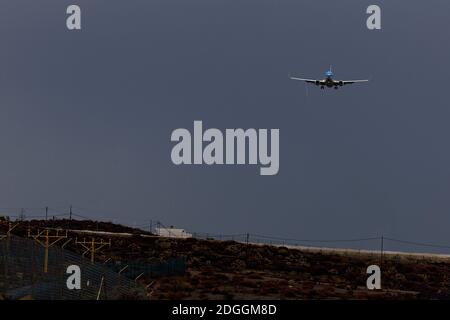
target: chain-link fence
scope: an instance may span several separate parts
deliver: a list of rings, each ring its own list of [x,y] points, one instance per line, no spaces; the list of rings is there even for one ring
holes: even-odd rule
[[[165,261],[151,262],[142,263],[138,262],[109,262],[107,266],[125,276],[131,279],[142,278],[140,277],[150,278],[154,277],[177,276],[181,276],[185,274],[186,270],[186,257],[177,257],[175,258],[171,258]]]
[[[0,239],[0,294],[6,299],[65,300],[63,299],[90,300],[139,299],[146,299],[145,290],[137,283],[101,264],[93,264],[86,258],[56,246],[48,248],[47,271],[45,273],[45,247],[32,240],[13,237]],[[81,289],[68,289],[67,284],[68,275],[67,268],[71,265],[76,265],[80,267],[81,273]]]

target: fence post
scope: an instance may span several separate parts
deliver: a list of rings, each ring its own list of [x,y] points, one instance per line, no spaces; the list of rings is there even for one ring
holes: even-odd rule
[[[65,275],[65,267],[66,265],[65,260],[64,249],[61,247],[56,247],[54,248],[55,256],[56,256],[58,250],[60,253],[60,259],[61,259],[59,264],[60,272],[60,298],[61,300],[64,299],[65,294],[64,296],[65,291],[64,291],[66,286]]]
[[[9,255],[7,242],[8,240],[7,238],[3,238],[4,241],[5,239],[4,246],[4,254],[2,258],[1,256],[1,261],[3,265],[4,279],[4,283],[5,291],[9,290],[8,289],[8,273],[7,269],[8,259],[7,260],[8,255]],[[3,243],[2,244],[3,246]],[[3,248],[2,249],[3,251]]]
[[[35,287],[37,280],[37,267],[36,256],[40,253],[36,253],[36,244],[35,242],[31,242],[29,246],[31,246],[32,254],[32,298],[35,299]]]
[[[98,291],[96,300],[99,300],[103,285],[104,280],[104,276],[102,276],[100,286]]]
[[[383,259],[384,243],[384,236],[381,236],[381,244],[380,259],[380,269],[382,268],[383,264]]]

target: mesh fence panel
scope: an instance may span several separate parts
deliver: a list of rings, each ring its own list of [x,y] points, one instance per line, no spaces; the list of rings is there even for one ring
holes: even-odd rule
[[[6,298],[13,299],[63,300],[68,299],[82,300],[89,299],[109,300],[120,299],[145,299],[145,290],[135,282],[102,264],[93,264],[86,258],[56,246],[50,247],[48,251],[48,270],[44,273],[45,248],[33,240],[14,237],[7,239],[0,240],[0,291]],[[69,265],[78,265],[81,270],[81,289],[69,290],[66,283],[69,276],[66,272]]]
[[[181,257],[177,258],[172,258],[166,261],[141,263],[137,262],[128,262],[116,263],[112,262],[107,265],[112,269],[118,272],[122,270],[121,274],[131,279],[134,279],[141,276],[148,277],[174,276],[179,275],[184,275],[186,270],[186,257]]]

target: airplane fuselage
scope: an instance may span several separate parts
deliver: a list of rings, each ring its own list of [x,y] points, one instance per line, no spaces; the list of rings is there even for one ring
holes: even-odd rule
[[[327,77],[325,80],[326,84],[326,86],[332,88],[330,87],[334,86],[334,82],[332,78],[331,77]]]
[[[328,77],[322,80],[317,80],[315,84],[318,86],[321,86],[322,90],[324,87],[333,88],[333,86],[336,90],[338,87],[339,86],[343,86],[343,82],[341,81],[336,81],[330,76],[328,76]]]

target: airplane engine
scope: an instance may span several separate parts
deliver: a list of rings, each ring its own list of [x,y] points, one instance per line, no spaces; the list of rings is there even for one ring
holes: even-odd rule
[[[343,81],[339,81],[339,86],[343,86]]]
[[[320,81],[318,80],[316,80],[315,83],[318,87],[320,83]]]

